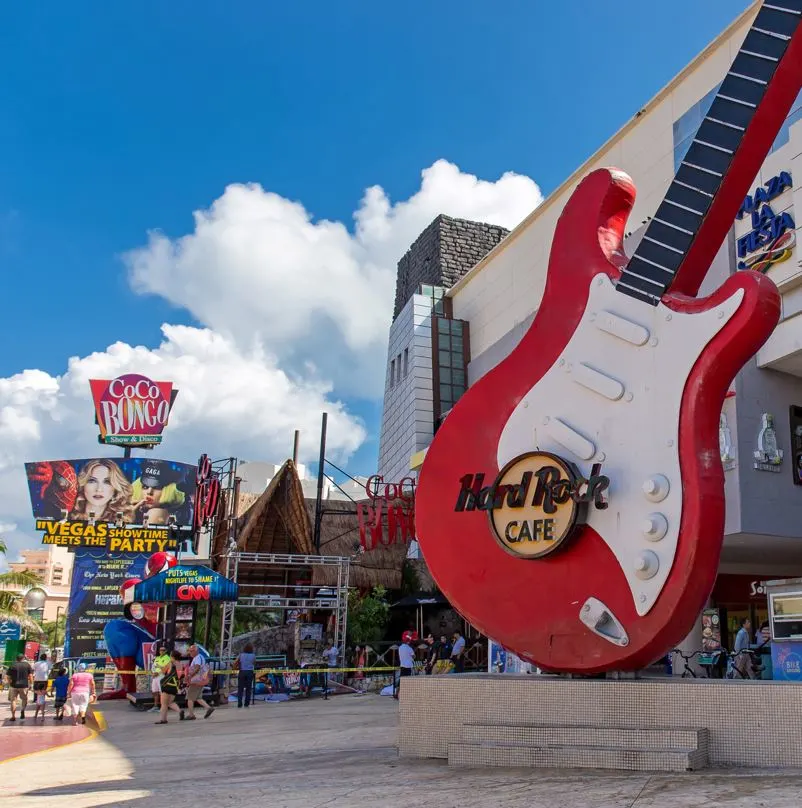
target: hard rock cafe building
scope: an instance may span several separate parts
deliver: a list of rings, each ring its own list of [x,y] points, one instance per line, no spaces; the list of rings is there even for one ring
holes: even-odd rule
[[[401,478],[420,467],[432,436],[464,391],[509,354],[531,323],[543,293],[551,244],[558,217],[578,182],[595,168],[614,166],[631,175],[638,191],[624,247],[631,256],[667,189],[758,9],[756,4],[748,9],[510,233],[493,226],[438,217],[399,262],[395,316],[390,332],[379,467],[386,480]],[[708,295],[731,274],[745,268],[760,269],[776,283],[782,298],[781,320],[769,340],[739,374],[724,403],[720,423],[720,452],[725,471],[726,525],[719,574],[708,605],[721,611],[723,644],[731,649],[739,619],[748,616],[756,628],[769,616],[763,580],[802,576],[802,255],[796,245],[798,198],[802,191],[802,95],[796,101],[707,276],[699,295]],[[701,618],[684,645],[688,652],[701,648]]]

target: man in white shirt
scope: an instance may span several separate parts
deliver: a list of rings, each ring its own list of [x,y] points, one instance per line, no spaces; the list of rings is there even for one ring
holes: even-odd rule
[[[338,650],[331,641],[329,641],[322,653],[327,665],[332,668],[336,668],[337,664],[338,654],[339,654]]]
[[[338,650],[331,641],[329,641],[322,653],[326,665],[330,668],[336,668],[339,654]],[[328,675],[324,673],[323,675],[324,683],[324,699],[328,699],[328,689],[329,679]]]
[[[399,665],[400,669],[399,674],[399,678],[396,683],[394,698],[398,699],[398,693],[400,686],[400,678],[403,677],[411,676],[413,672],[415,657],[415,652],[411,644],[411,636],[409,632],[405,632],[402,638],[402,644],[398,647]]]
[[[34,719],[35,721],[41,709],[42,718],[44,719],[45,715],[45,696],[47,692],[49,675],[52,665],[48,662],[46,654],[42,653],[39,658],[34,664],[34,681],[33,685],[35,709]]]

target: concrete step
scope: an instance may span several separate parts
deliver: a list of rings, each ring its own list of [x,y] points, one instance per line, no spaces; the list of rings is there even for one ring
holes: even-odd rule
[[[708,762],[706,752],[696,749],[629,749],[601,746],[547,746],[541,747],[494,743],[449,743],[448,748],[448,766],[468,768],[495,767],[569,768],[589,768],[640,771],[686,771],[704,768]]]
[[[463,725],[461,740],[469,744],[497,744],[533,747],[569,746],[574,747],[600,747],[627,750],[631,749],[644,750],[682,749],[708,751],[708,730],[700,728],[677,729],[673,728],[625,728],[589,726],[490,725],[478,723]]]

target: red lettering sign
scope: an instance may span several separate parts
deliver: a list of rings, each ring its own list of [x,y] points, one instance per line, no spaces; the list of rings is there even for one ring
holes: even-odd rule
[[[212,465],[208,455],[204,454],[199,458],[196,476],[196,495],[194,509],[193,526],[196,531],[204,528],[216,514],[219,502],[220,492],[220,479],[212,470]]]
[[[209,585],[182,585],[177,588],[177,599],[183,601],[193,600],[197,601],[202,600],[210,600],[211,588]]]
[[[371,502],[357,502],[357,513],[361,545],[367,551],[374,550],[378,545],[389,546],[398,542],[409,543],[415,538],[414,513],[415,479],[408,476],[397,483],[386,483],[381,475],[372,475],[366,483],[364,487]]]

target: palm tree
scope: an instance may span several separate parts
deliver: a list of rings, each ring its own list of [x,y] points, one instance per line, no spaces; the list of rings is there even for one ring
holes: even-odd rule
[[[28,570],[13,572],[0,573],[0,621],[7,621],[19,624],[24,629],[38,634],[42,633],[41,626],[35,621],[28,617],[25,607],[24,596],[17,591],[11,591],[5,587],[28,589],[42,582],[39,576]],[[7,551],[7,545],[0,539],[0,555],[5,555]]]

